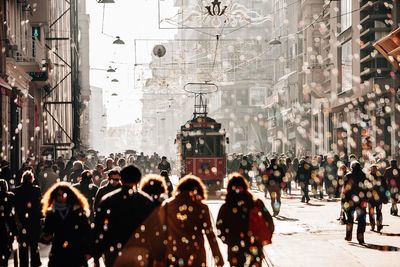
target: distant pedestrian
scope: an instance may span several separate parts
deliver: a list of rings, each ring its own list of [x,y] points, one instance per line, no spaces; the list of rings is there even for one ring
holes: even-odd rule
[[[400,170],[397,164],[397,160],[391,160],[390,163],[390,167],[385,170],[384,177],[389,187],[391,199],[391,205],[390,214],[396,216],[398,215],[398,210],[397,203],[400,199]]]
[[[74,184],[80,181],[82,172],[84,171],[84,166],[82,161],[76,161],[73,163],[72,172],[69,176],[68,181],[72,184]]]
[[[250,212],[254,207],[258,207],[264,221],[267,225],[271,235],[274,231],[274,224],[271,216],[261,200],[257,199],[249,190],[249,185],[245,178],[237,172],[230,175],[227,187],[227,194],[225,202],[220,208],[217,220],[217,226],[220,238],[228,247],[228,260],[231,267],[252,266],[262,266],[262,262],[265,256],[263,252],[263,248],[264,244],[258,240],[250,230]]]
[[[223,266],[224,264],[222,256],[219,249],[210,216],[210,212],[207,205],[202,201],[206,199],[206,190],[201,180],[197,177],[189,175],[181,179],[177,187],[173,198],[166,201],[160,209],[159,216],[165,226],[166,231],[163,239],[166,244],[162,254],[154,255],[155,259],[162,262],[166,260],[165,266],[207,266],[204,235],[206,236],[214,258],[216,266]],[[160,245],[164,244],[160,241]]]
[[[102,199],[105,195],[115,190],[120,188],[122,186],[121,181],[121,177],[120,170],[118,169],[114,169],[108,172],[108,179],[105,185],[100,187],[97,192],[94,199],[93,208],[95,214],[98,210],[99,206]]]
[[[106,267],[112,267],[123,247],[128,240],[135,229],[139,227],[142,222],[148,217],[155,207],[155,205],[149,197],[138,190],[138,186],[142,176],[139,169],[131,164],[121,170],[121,175],[122,187],[111,192],[103,197],[97,210],[95,218],[95,225],[96,259],[104,254],[105,263]]]
[[[158,168],[160,172],[165,171],[167,171],[169,175],[170,171],[171,173],[171,168],[170,164],[167,160],[167,157],[164,156],[161,158],[161,162],[158,164]]]
[[[90,227],[88,218],[89,210],[89,206],[85,197],[76,189],[66,182],[61,182],[54,185],[47,191],[42,200],[43,204],[42,211],[45,217],[43,233],[41,240],[46,243],[53,243],[49,255],[48,267],[84,267],[88,266],[87,261],[90,257],[91,249],[90,251],[91,240]]]
[[[50,160],[46,160],[44,163],[44,167],[43,171],[39,174],[38,181],[40,187],[42,192],[44,193],[53,185],[58,182],[59,178],[58,174],[55,172],[54,171],[53,166],[53,162]]]
[[[160,174],[164,179],[167,186],[168,193],[168,197],[171,197],[173,192],[173,186],[171,180],[170,180],[168,172],[166,170],[162,170]]]
[[[92,181],[93,177],[92,173],[90,170],[86,170],[82,172],[81,176],[81,180],[80,182],[73,185],[76,189],[78,189],[81,194],[86,197],[87,201],[88,201],[91,212],[93,212],[93,205],[98,188]]]
[[[93,172],[93,182],[96,186],[100,187],[100,185],[104,178],[104,166],[102,164],[98,164],[97,163],[96,168]]]
[[[338,185],[338,181],[337,174],[338,169],[333,157],[334,156],[328,155],[326,160],[322,166],[324,183],[325,185],[325,190],[328,196],[329,200],[331,200],[335,197],[336,193],[336,189]]]
[[[296,180],[298,184],[300,187],[302,195],[301,202],[306,202],[307,204],[310,200],[309,193],[309,187],[311,179],[312,173],[312,169],[313,169],[310,163],[308,163],[305,159],[301,159],[299,162],[298,168],[296,176]]]
[[[357,230],[357,239],[360,244],[364,244],[364,234],[366,226],[366,219],[367,197],[366,199],[367,191],[366,184],[367,180],[366,176],[362,170],[360,163],[357,161],[352,161],[351,166],[351,172],[346,175],[346,180],[344,185],[343,194],[344,201],[343,206],[346,216],[346,235],[345,240],[350,241],[352,240],[352,234],[354,219],[354,214],[356,214],[356,219],[358,223]]]
[[[266,188],[270,195],[271,201],[271,206],[273,210],[273,215],[276,216],[279,214],[281,206],[281,191],[285,184],[283,181],[284,174],[284,170],[278,165],[278,161],[275,157],[270,160],[270,164],[266,170],[266,176],[264,176],[263,181],[266,187]],[[265,195],[267,194],[265,191]]]
[[[11,254],[12,250],[12,244],[17,235],[17,228],[15,220],[15,214],[14,209],[15,205],[14,201],[15,201],[14,193],[8,192],[8,184],[4,179],[0,179],[0,241],[0,266],[4,267],[8,266],[8,260]]]
[[[388,196],[385,194],[389,191],[385,180],[378,171],[378,168],[376,164],[370,165],[370,174],[368,175],[369,181],[369,189],[367,194],[368,202],[368,207],[369,219],[372,232],[375,230],[375,224],[377,227],[377,231],[379,232],[383,229],[383,224],[382,205],[388,203]],[[376,222],[375,219],[375,213],[376,215]]]
[[[41,211],[41,191],[39,187],[33,184],[35,179],[34,174],[30,171],[26,171],[22,176],[21,185],[14,190],[15,196],[15,206],[17,217],[19,252],[20,267],[29,267],[29,251],[30,249],[31,267],[36,267],[41,266],[41,262],[39,252],[38,245],[41,229],[40,221],[42,216]]]
[[[161,205],[162,202],[167,198],[168,194],[167,190],[167,186],[165,182],[163,177],[156,175],[152,174],[154,175],[146,175],[142,180],[140,186],[140,190],[144,192],[150,196],[155,204],[156,206]]]

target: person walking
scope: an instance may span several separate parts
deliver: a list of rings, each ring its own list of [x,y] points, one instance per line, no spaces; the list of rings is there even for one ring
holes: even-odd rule
[[[105,185],[100,187],[97,192],[94,199],[93,206],[94,214],[98,211],[99,206],[102,199],[105,195],[121,187],[121,175],[119,169],[113,169],[108,172],[108,180],[106,184]]]
[[[74,184],[80,181],[82,172],[84,171],[84,167],[83,162],[78,160],[73,163],[72,171],[73,172],[69,175],[68,180],[71,184]]]
[[[338,185],[338,180],[337,175],[338,169],[333,157],[334,156],[328,155],[326,161],[322,166],[323,173],[323,177],[325,188],[325,190],[328,196],[328,199],[331,200],[335,197],[336,193],[336,188]]]
[[[220,239],[228,246],[228,260],[231,267],[252,266],[257,267],[262,266],[262,262],[265,256],[263,252],[263,248],[264,244],[255,238],[251,232],[249,223],[250,219],[250,211],[257,206],[261,212],[263,218],[267,224],[271,235],[274,231],[274,224],[271,216],[261,200],[256,198],[249,190],[249,185],[245,178],[240,173],[234,173],[230,175],[227,187],[227,195],[224,203],[219,210],[217,221],[217,227]]]
[[[170,180],[168,171],[164,170],[162,170],[160,174],[163,177],[166,184],[167,185],[168,197],[171,197],[173,192],[173,186],[171,180]]]
[[[14,189],[15,199],[15,206],[17,218],[19,254],[20,267],[29,267],[29,249],[31,261],[30,266],[33,267],[37,267],[41,266],[41,263],[38,246],[38,242],[40,237],[41,227],[40,221],[42,216],[41,211],[41,191],[39,187],[33,184],[35,178],[33,172],[29,171],[25,171],[22,176],[21,185]]]
[[[49,255],[48,267],[84,267],[88,266],[87,260],[90,258],[91,232],[88,218],[89,212],[89,206],[85,197],[75,188],[66,182],[61,182],[52,186],[44,195],[42,201],[42,211],[45,217],[43,233],[41,241],[45,243],[53,243]]]
[[[86,170],[82,172],[81,177],[81,181],[73,185],[76,189],[78,189],[81,194],[86,197],[87,201],[88,201],[91,212],[92,214],[93,212],[93,205],[98,188],[93,182],[93,175],[91,171],[90,170]],[[91,216],[91,219],[93,219],[93,216]]]
[[[170,171],[171,173],[171,168],[170,164],[167,160],[167,157],[163,156],[161,159],[161,161],[158,165],[158,169],[160,172],[165,171],[167,171],[169,175]]]
[[[397,160],[391,160],[390,163],[390,167],[385,170],[384,175],[385,180],[389,187],[391,199],[391,205],[390,214],[396,216],[398,215],[398,211],[397,202],[399,201],[400,197],[400,170],[397,164]]]
[[[368,209],[369,219],[371,228],[371,232],[375,230],[375,224],[377,227],[377,231],[379,232],[383,229],[383,224],[382,205],[388,203],[388,198],[385,192],[388,192],[388,188],[385,179],[378,173],[378,165],[374,164],[370,166],[370,173],[368,177],[370,183],[369,192],[367,193],[368,201]],[[376,212],[376,222],[375,219],[375,214]]]
[[[366,226],[366,213],[367,203],[366,176],[362,170],[360,163],[357,161],[353,161],[351,164],[351,172],[346,175],[346,179],[343,190],[343,207],[345,211],[346,217],[346,235],[345,240],[350,241],[352,240],[352,234],[354,219],[354,213],[356,213],[356,219],[358,223],[357,232],[357,239],[360,244],[364,244],[364,234]]]
[[[301,159],[299,162],[298,168],[296,176],[296,180],[297,182],[300,187],[302,195],[301,202],[306,203],[310,202],[309,191],[309,186],[311,178],[313,168],[312,167],[305,159]]]
[[[156,253],[154,257],[157,263],[163,262],[162,266],[207,266],[204,235],[206,235],[209,244],[217,267],[221,267],[225,264],[219,249],[210,216],[210,212],[207,205],[202,201],[206,199],[206,190],[204,184],[198,177],[191,175],[187,175],[181,179],[172,198],[164,202],[159,212],[159,218],[165,227],[164,244],[163,249],[157,249],[164,253]],[[159,245],[163,245],[161,241]]]
[[[168,193],[167,188],[167,186],[164,180],[164,178],[158,175],[154,175],[149,174],[151,175],[146,175],[142,181],[141,180],[140,189],[143,193],[144,192],[149,195],[155,204],[155,205],[160,206],[164,200],[165,200]]]
[[[12,244],[17,235],[17,228],[15,220],[14,205],[15,198],[13,193],[8,191],[8,184],[6,180],[0,179],[0,233],[0,266],[4,267],[8,266],[8,260],[11,254],[12,250]]]
[[[273,216],[277,216],[279,214],[281,206],[281,190],[284,185],[283,180],[284,174],[284,170],[279,166],[276,158],[272,158],[270,162],[270,164],[266,170],[266,175],[263,177],[266,188],[270,195],[271,201],[271,205],[273,212]]]
[[[140,170],[136,167],[132,165],[128,165],[121,170],[121,175],[122,187],[111,192],[103,197],[97,210],[95,218],[95,236],[96,252],[95,257],[99,258],[103,253],[106,267],[112,267],[123,247],[128,240],[135,229],[139,227],[144,220],[148,217],[155,207],[155,205],[149,196],[138,190],[138,186],[142,177]]]
[[[41,171],[38,178],[39,182],[38,182],[42,192],[44,193],[53,185],[58,182],[59,177],[57,173],[55,172],[54,171],[53,166],[53,162],[50,160],[46,160],[44,163],[44,168],[42,172]]]

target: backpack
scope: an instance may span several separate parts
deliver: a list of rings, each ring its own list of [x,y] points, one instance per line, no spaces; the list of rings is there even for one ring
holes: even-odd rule
[[[271,227],[268,222],[267,222],[263,216],[263,213],[262,208],[259,204],[258,201],[255,201],[254,206],[249,212],[249,217],[248,234],[250,238],[254,238],[254,239],[257,243],[261,243],[264,246],[272,243],[272,232]]]

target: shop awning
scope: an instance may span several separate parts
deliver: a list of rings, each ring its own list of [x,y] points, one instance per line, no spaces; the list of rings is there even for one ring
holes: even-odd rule
[[[396,69],[398,72],[400,69],[400,64],[399,66],[400,60],[400,27],[392,32],[388,35],[382,38],[375,43],[374,46]]]
[[[6,95],[11,96],[12,88],[4,79],[0,77],[0,91],[2,95]]]

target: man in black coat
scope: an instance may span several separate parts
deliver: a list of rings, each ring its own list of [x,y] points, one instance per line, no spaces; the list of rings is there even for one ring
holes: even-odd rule
[[[269,193],[271,198],[271,206],[273,210],[273,215],[276,216],[279,214],[281,205],[281,190],[284,184],[283,182],[283,178],[285,174],[283,169],[278,165],[277,158],[272,158],[270,162],[270,164],[266,170],[266,174],[265,178],[267,178],[264,182],[265,186]]]
[[[300,187],[302,192],[302,197],[301,202],[306,202],[307,204],[310,200],[309,193],[309,186],[312,174],[313,169],[310,163],[309,163],[304,159],[299,160],[299,164],[296,176],[296,180]]]
[[[103,253],[105,260],[105,265],[108,267],[112,266],[125,244],[128,240],[135,229],[139,227],[142,222],[148,217],[155,207],[155,205],[149,197],[138,190],[137,186],[141,179],[141,174],[139,169],[133,165],[129,165],[121,170],[121,175],[122,187],[104,196],[101,202],[95,218],[95,257],[100,257]]]
[[[367,178],[361,167],[360,163],[357,161],[353,161],[351,164],[351,172],[346,175],[346,179],[343,190],[343,207],[345,211],[346,215],[346,235],[345,240],[350,241],[352,240],[352,234],[354,219],[354,213],[356,213],[358,225],[357,230],[357,239],[360,244],[364,244],[364,236],[366,225],[367,192],[367,183],[366,185]]]
[[[95,196],[93,207],[94,212],[96,213],[103,197],[109,193],[121,187],[121,175],[119,170],[117,169],[112,169],[112,170],[108,172],[108,179],[107,183],[99,188]]]
[[[20,267],[28,267],[29,261],[28,251],[30,248],[31,262],[31,267],[36,267],[41,266],[40,256],[39,254],[38,245],[41,229],[40,220],[42,216],[41,211],[41,191],[39,187],[33,184],[34,178],[34,174],[30,171],[26,171],[22,176],[21,185],[15,188],[15,206],[17,217],[18,235],[19,251]]]
[[[92,217],[93,209],[93,205],[96,194],[98,190],[98,188],[92,181],[93,175],[91,171],[90,170],[86,170],[82,172],[81,177],[81,181],[73,185],[76,189],[77,189],[85,196],[88,201],[91,211],[91,218],[94,218]]]

